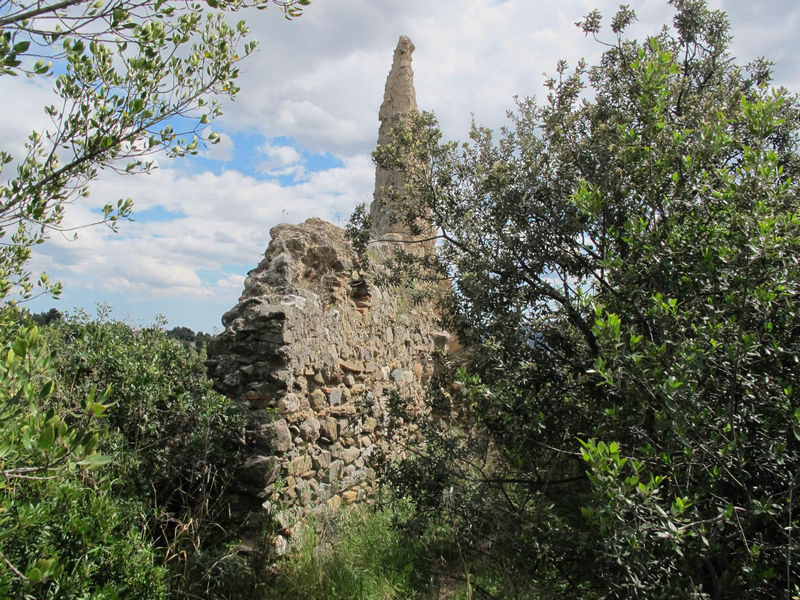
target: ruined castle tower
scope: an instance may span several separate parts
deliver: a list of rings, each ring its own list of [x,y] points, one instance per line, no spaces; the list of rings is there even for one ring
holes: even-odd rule
[[[404,246],[409,251],[431,253],[434,247],[431,228],[426,219],[416,219],[416,226],[422,231],[416,235],[412,234],[406,221],[404,208],[413,206],[413,200],[404,193],[405,178],[402,172],[378,167],[376,171],[374,196],[370,208],[370,216],[372,223],[371,235],[374,240],[403,242],[418,241]],[[392,67],[386,81],[383,101],[379,111],[380,124],[377,143],[379,147],[389,142],[391,130],[400,125],[408,115],[417,111],[417,105],[411,63],[414,46],[408,36],[400,36],[394,55]]]
[[[400,446],[388,429],[387,400],[394,393],[413,406],[422,406],[426,386],[433,373],[435,353],[446,345],[450,336],[440,330],[434,303],[413,298],[407,290],[371,282],[368,274],[356,272],[357,258],[342,229],[314,217],[299,225],[280,224],[270,229],[271,241],[263,259],[247,276],[239,303],[221,318],[225,330],[209,344],[207,366],[217,388],[245,408],[246,421],[241,440],[243,458],[236,475],[230,502],[231,514],[243,524],[243,531],[257,532],[265,517],[278,509],[300,512],[355,502],[370,495],[375,482],[374,457],[394,453]],[[379,141],[384,140],[395,119],[416,106],[410,63],[413,46],[408,38],[401,36],[386,87]],[[376,200],[372,208],[378,234],[392,239],[377,243],[391,246],[403,242],[408,232],[388,218],[394,206],[383,194],[387,186],[402,183],[402,174],[378,170],[376,177]]]

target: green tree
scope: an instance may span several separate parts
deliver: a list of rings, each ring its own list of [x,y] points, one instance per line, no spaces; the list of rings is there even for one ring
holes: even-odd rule
[[[432,115],[414,116],[375,157],[380,164],[406,170],[408,188],[430,212],[443,240],[437,256],[441,275],[452,275],[451,324],[472,351],[460,394],[442,387],[436,399],[465,416],[454,430],[430,432],[429,452],[417,461],[394,469],[409,476],[419,465],[438,476],[417,478],[477,536],[500,538],[490,554],[549,585],[552,595],[615,598],[794,598],[800,589],[796,496],[800,466],[800,304],[798,296],[800,222],[797,97],[771,85],[770,63],[762,59],[743,67],[735,64],[728,51],[731,38],[725,13],[709,10],[703,0],[670,0],[676,11],[673,27],[641,41],[625,39],[624,32],[636,15],[623,6],[610,23],[614,38],[595,67],[559,65],[544,103],[523,99],[500,134],[474,126],[470,144],[443,144]],[[599,35],[601,18],[596,10],[579,23],[585,34]]]
[[[193,345],[172,339],[159,325],[138,329],[121,322],[106,321],[102,312],[97,320],[89,321],[85,316],[60,319],[43,332],[54,349],[59,376],[55,382],[60,403],[70,406],[93,389],[109,389],[114,403],[106,413],[107,430],[99,445],[101,451],[114,459],[103,472],[115,481],[109,490],[117,502],[135,502],[144,507],[140,527],[147,532],[149,542],[157,544],[172,577],[170,586],[175,595],[190,597],[249,597],[244,591],[256,584],[257,573],[246,559],[239,560],[229,546],[237,544],[236,523],[229,527],[226,491],[232,481],[239,459],[239,438],[243,420],[241,407],[214,391],[203,363],[205,356],[195,351]]]
[[[173,157],[196,153],[202,144],[218,142],[218,134],[208,131],[207,124],[221,114],[220,99],[237,95],[238,63],[253,52],[257,42],[243,42],[248,30],[244,20],[231,25],[227,13],[250,7],[263,9],[272,4],[280,7],[288,18],[299,16],[309,0],[208,0],[204,3],[170,2],[163,0],[70,0],[30,3],[17,0],[0,0],[0,76],[54,76],[54,103],[43,108],[51,120],[46,130],[32,132],[26,144],[26,155],[14,158],[8,151],[0,151],[0,166],[12,164],[17,172],[0,183],[0,237],[6,238],[0,249],[0,299],[5,300],[15,287],[27,299],[35,286],[25,268],[33,246],[43,241],[48,231],[61,229],[65,205],[89,193],[87,185],[103,168],[130,174],[146,172],[152,168],[151,154],[164,151]],[[119,219],[130,216],[132,205],[130,198],[107,204],[97,221],[114,227]],[[36,281],[43,292],[58,293],[59,287],[43,275]]]
[[[88,184],[105,168],[128,174],[145,173],[151,169],[150,155],[160,151],[175,157],[196,153],[202,145],[219,139],[205,127],[221,114],[220,99],[237,95],[238,62],[255,50],[255,42],[243,43],[248,32],[244,22],[229,23],[228,13],[244,8],[277,5],[288,18],[299,16],[309,0],[207,0],[206,4],[157,0],[76,0],[30,2],[0,0],[0,76],[53,76],[54,104],[43,108],[51,120],[47,130],[30,133],[23,157],[0,151],[0,167],[16,169],[0,181],[0,405],[0,596],[22,598],[161,598],[168,593],[167,569],[158,563],[151,530],[176,515],[179,520],[195,507],[185,500],[190,494],[215,490],[213,463],[197,452],[214,452],[208,427],[233,420],[220,397],[213,395],[196,358],[168,353],[178,347],[156,333],[147,349],[179,371],[160,376],[155,365],[140,359],[144,372],[124,363],[117,366],[141,393],[103,372],[104,394],[96,393],[96,373],[74,372],[72,381],[63,380],[53,353],[35,326],[19,326],[15,301],[32,297],[37,283],[41,293],[59,294],[60,286],[42,273],[35,283],[26,268],[33,247],[62,225],[66,205],[88,195]],[[112,226],[132,213],[131,199],[106,205],[97,221]],[[99,421],[114,402],[131,410],[115,412],[112,435]],[[183,446],[158,426],[161,415],[163,428],[193,427]],[[122,498],[112,475],[130,475],[131,498]],[[142,432],[125,419],[143,416],[156,422]],[[147,503],[141,487],[162,495],[160,504]],[[213,575],[213,562],[192,580],[198,583]],[[144,515],[163,509],[165,520],[154,524]],[[150,457],[134,442],[150,435]],[[180,466],[167,459],[168,450],[183,456]],[[113,397],[105,385],[112,381],[123,389]],[[106,357],[110,359],[121,344],[110,344]],[[112,469],[102,467],[113,457],[120,463]],[[183,502],[184,513],[167,510]],[[190,468],[184,462],[191,453],[196,461]],[[75,358],[61,348],[63,361]],[[82,348],[93,358],[99,350]],[[202,519],[187,517],[194,526]]]
[[[235,526],[228,529],[225,491],[238,464],[238,436],[243,422],[240,407],[213,391],[200,355],[193,348],[171,339],[157,326],[136,330],[123,323],[103,321],[69,317],[56,320],[40,331],[36,326],[22,327],[0,354],[0,490],[0,597],[23,598],[135,597],[139,598],[188,597],[248,598],[264,582],[257,565],[238,555]]]

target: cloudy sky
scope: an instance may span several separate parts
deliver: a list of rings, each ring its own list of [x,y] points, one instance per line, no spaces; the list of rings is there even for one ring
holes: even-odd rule
[[[160,313],[173,325],[208,331],[220,328],[220,316],[237,302],[245,274],[259,262],[269,241],[269,228],[280,222],[297,223],[315,215],[343,225],[355,205],[370,201],[375,178],[370,158],[377,137],[377,114],[398,35],[409,35],[416,46],[413,63],[419,108],[435,111],[449,139],[464,139],[473,115],[478,122],[494,127],[501,125],[514,96],[542,96],[542,82],[561,57],[574,66],[579,57],[596,58],[602,49],[573,24],[594,7],[610,18],[620,3],[593,0],[315,0],[300,19],[287,23],[276,10],[244,13],[261,50],[242,66],[241,93],[215,125],[224,139],[203,157],[171,161],[159,158],[159,168],[147,176],[121,178],[105,175],[93,184],[91,198],[68,208],[67,221],[76,224],[88,222],[106,202],[128,197],[134,199],[136,222],[123,223],[117,235],[104,228],[83,230],[75,242],[56,236],[40,247],[32,266],[63,282],[65,291],[60,300],[42,298],[30,304],[32,310],[84,308],[92,314],[99,301],[113,306],[114,316],[147,325]],[[761,54],[776,62],[776,82],[800,92],[800,63],[796,41],[800,28],[800,2],[793,0],[710,0],[710,7],[727,10],[734,30],[734,55],[743,63]],[[42,107],[48,101],[52,81],[5,77],[0,78],[0,139],[5,150],[17,147],[32,128],[43,121]],[[665,0],[627,0],[641,18],[631,34],[656,32],[674,14]]]

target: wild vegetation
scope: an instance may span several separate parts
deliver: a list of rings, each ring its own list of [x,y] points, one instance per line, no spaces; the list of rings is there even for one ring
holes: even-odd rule
[[[450,279],[449,327],[470,350],[431,386],[430,403],[438,418],[419,423],[426,443],[409,449],[409,460],[382,465],[386,491],[374,504],[293,527],[294,548],[279,562],[270,564],[268,530],[260,552],[241,553],[234,525],[227,522],[223,495],[237,459],[240,408],[215,392],[204,374],[202,340],[180,329],[170,338],[159,325],[138,329],[99,317],[26,316],[11,300],[12,288],[29,298],[34,286],[25,270],[31,247],[59,222],[64,200],[96,171],[67,171],[40,159],[42,136],[33,139],[24,169],[4,189],[2,270],[0,336],[0,596],[12,598],[660,598],[715,599],[800,597],[796,501],[800,463],[800,304],[799,299],[798,98],[773,85],[767,60],[737,66],[729,54],[730,34],[725,15],[699,0],[674,0],[674,26],[639,42],[624,36],[636,15],[623,6],[606,32],[594,11],[579,26],[607,48],[596,66],[559,64],[543,103],[523,98],[500,133],[475,126],[467,144],[443,143],[433,115],[414,115],[374,157],[383,166],[404,170],[408,188],[442,234],[435,259],[420,265],[417,253],[399,257],[417,275]],[[80,85],[106,54],[78,36],[64,47],[67,90]],[[96,169],[129,151],[124,133],[109,140],[92,132],[75,146]],[[2,16],[5,70],[26,69],[24,31]],[[151,37],[124,14],[103,13],[113,31],[125,29],[142,45]],[[127,104],[114,113],[126,133],[136,129],[122,116],[153,110]],[[154,147],[174,142],[169,132],[149,132]],[[223,82],[233,78],[232,57],[222,57]],[[108,219],[126,216],[125,202],[105,212]],[[200,16],[185,16],[192,32]],[[57,291],[44,276],[43,290]],[[420,214],[407,214],[412,229]]]
[[[240,567],[233,581],[226,578],[227,563],[236,562],[235,528],[228,534],[220,495],[235,464],[241,414],[231,402],[211,389],[199,353],[168,338],[159,326],[136,330],[122,323],[105,321],[102,317],[91,321],[83,317],[57,320],[40,330],[36,325],[21,325],[10,349],[4,352],[4,410],[2,428],[4,486],[2,552],[6,568],[0,573],[0,588],[6,597],[84,598],[127,597],[156,598],[196,594],[195,590],[225,585],[240,591],[249,569]]]
[[[231,23],[226,14],[243,8],[277,6],[289,17],[298,17],[309,0],[221,0],[202,4],[120,0],[105,3],[80,0],[32,3],[7,0],[0,3],[0,77],[54,75],[54,105],[42,107],[50,118],[48,130],[31,132],[21,156],[0,150],[0,168],[14,168],[0,183],[0,342],[0,594],[4,598],[156,598],[182,596],[246,597],[257,581],[251,563],[236,554],[237,540],[225,529],[220,495],[236,457],[231,445],[239,424],[237,408],[211,390],[198,352],[169,340],[159,327],[135,330],[123,324],[77,318],[62,321],[50,313],[28,321],[17,303],[40,293],[58,295],[61,287],[44,273],[35,277],[27,270],[33,247],[62,227],[65,206],[89,194],[88,185],[103,168],[134,175],[151,169],[150,154],[163,150],[176,157],[191,154],[219,138],[206,125],[221,114],[219,98],[236,96],[237,63],[255,50],[243,21]],[[113,227],[131,214],[132,201],[123,199],[105,207],[98,221]],[[186,130],[173,129],[179,121]]]
[[[509,126],[497,134],[475,125],[469,144],[441,143],[434,116],[422,113],[375,154],[378,163],[405,171],[409,189],[431,215],[443,241],[429,267],[455,282],[449,305],[452,327],[474,352],[461,374],[462,394],[441,385],[432,401],[450,421],[444,429],[427,426],[428,448],[412,462],[389,466],[402,491],[424,500],[432,514],[445,516],[469,543],[490,581],[502,581],[505,597],[624,598],[794,598],[800,589],[795,522],[800,445],[798,254],[800,243],[798,188],[798,101],[784,89],[772,87],[770,65],[765,59],[739,67],[728,54],[730,36],[726,16],[695,0],[674,0],[674,27],[637,42],[623,37],[635,14],[624,6],[611,21],[611,41],[595,67],[559,65],[544,103],[520,99]],[[602,36],[600,14],[593,11],[579,25],[588,35]]]

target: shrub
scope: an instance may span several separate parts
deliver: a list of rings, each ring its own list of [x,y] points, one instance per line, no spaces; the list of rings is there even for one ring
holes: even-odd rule
[[[115,452],[117,475],[131,493],[141,498],[150,497],[157,506],[176,506],[207,501],[220,490],[226,476],[232,472],[237,459],[239,431],[243,422],[239,408],[214,390],[206,375],[201,355],[191,348],[168,338],[160,326],[135,329],[124,323],[103,321],[102,317],[97,321],[89,321],[82,317],[63,320],[50,329],[51,342],[58,352],[59,371],[65,403],[89,389],[111,387],[114,406],[107,412],[111,435],[108,439],[109,451]]]
[[[166,568],[156,565],[156,549],[142,525],[142,514],[148,507],[136,499],[124,500],[112,492],[113,480],[104,466],[111,458],[97,453],[96,448],[104,442],[106,431],[98,422],[108,409],[107,394],[97,394],[95,388],[87,389],[85,396],[75,396],[68,405],[60,401],[56,363],[37,327],[21,327],[14,332],[12,311],[4,311],[0,317],[6,337],[0,360],[0,582],[0,597],[17,598],[154,598],[165,597],[167,590]]]

